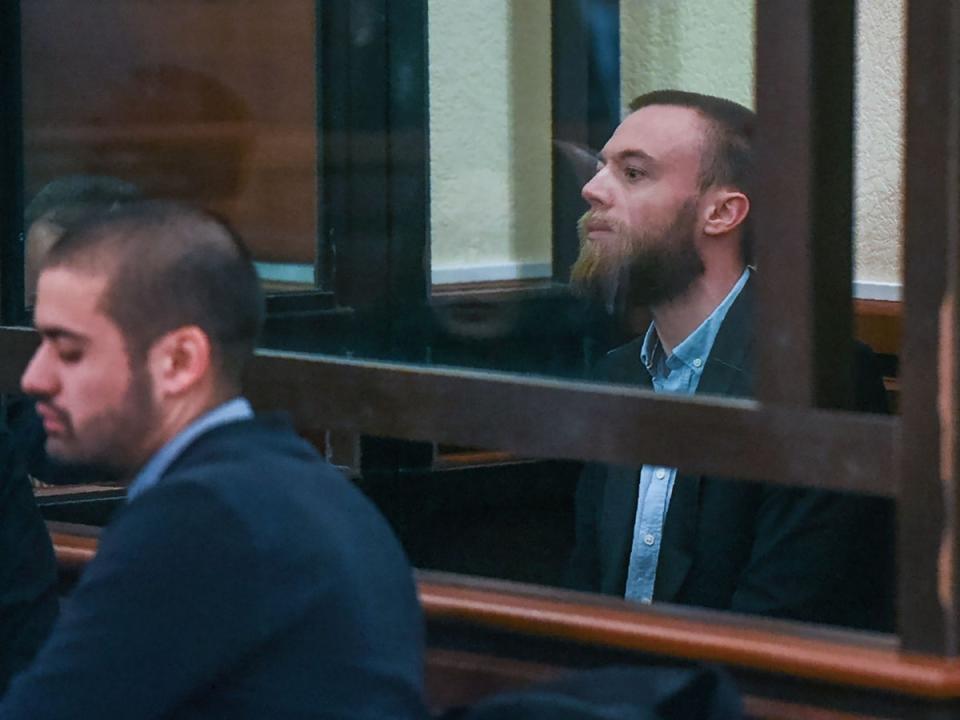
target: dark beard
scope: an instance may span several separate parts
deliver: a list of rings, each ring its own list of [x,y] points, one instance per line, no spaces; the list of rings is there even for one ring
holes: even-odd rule
[[[682,205],[670,225],[661,231],[642,234],[632,233],[621,227],[617,228],[615,241],[603,245],[590,241],[586,236],[586,223],[590,216],[590,211],[578,221],[578,231],[581,241],[581,253],[571,270],[571,286],[579,295],[600,303],[611,313],[620,310],[661,305],[683,295],[704,272],[705,268],[695,246],[693,238],[696,216],[696,200],[692,197]]]
[[[130,384],[118,407],[104,409],[101,413],[88,419],[83,429],[84,443],[75,447],[72,452],[63,453],[47,444],[48,463],[51,473],[63,468],[67,475],[96,476],[105,481],[130,481],[150,455],[144,448],[144,443],[151,431],[160,420],[158,410],[154,403],[152,380],[145,366],[145,361],[131,361],[132,369]]]

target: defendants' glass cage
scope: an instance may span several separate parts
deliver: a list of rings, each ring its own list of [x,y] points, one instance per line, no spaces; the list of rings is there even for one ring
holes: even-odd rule
[[[958,234],[958,15],[956,3],[719,2],[661,4],[605,0],[280,2],[106,2],[9,2],[2,11],[4,70],[2,309],[6,325],[25,324],[23,210],[37,191],[60,176],[113,175],[135,183],[147,194],[174,195],[210,205],[230,218],[252,246],[270,299],[264,347],[249,377],[248,392],[259,408],[282,408],[379,502],[418,565],[429,619],[432,677],[508,684],[562,666],[666,656],[724,661],[740,675],[760,716],[790,716],[771,697],[865,713],[951,706],[958,697],[956,571],[956,261]],[[578,194],[627,102],[637,94],[667,85],[731,97],[758,112],[756,220],[757,400],[665,397],[627,386],[586,382],[596,359],[646,325],[598,313],[568,293],[568,271],[579,250],[575,223],[585,207]],[[559,585],[572,538],[575,489],[583,460],[636,466],[646,462],[788,486],[806,486],[896,500],[897,639],[661,605],[651,607],[542,587]],[[890,417],[849,412],[853,337],[872,343],[902,414]],[[13,391],[33,341],[29,330],[4,329],[3,390]],[[43,499],[48,517],[95,523],[98,512]],[[870,72],[881,61],[896,65],[892,90]],[[897,296],[900,221],[904,235],[902,303]],[[435,679],[437,703],[455,699],[452,689]],[[903,41],[906,60],[895,64],[888,44]],[[878,207],[893,207],[889,224],[877,224]]]

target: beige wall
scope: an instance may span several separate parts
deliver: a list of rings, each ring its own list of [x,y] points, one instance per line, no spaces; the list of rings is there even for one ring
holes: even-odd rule
[[[456,0],[432,0],[429,5],[429,44],[432,259],[435,281],[504,276],[549,262],[551,226],[550,45],[549,1],[543,0]]]
[[[902,184],[903,156],[905,16],[906,0],[871,0],[858,3],[857,84],[856,108],[855,215],[857,245],[855,275],[859,281],[880,284],[900,283],[901,267],[903,189]],[[882,284],[873,294],[882,294]]]
[[[646,1],[637,3],[626,0],[621,3],[621,94],[624,107],[637,95],[660,88],[675,88],[723,96],[749,106],[753,105],[754,17],[752,0],[682,0],[675,2]]]

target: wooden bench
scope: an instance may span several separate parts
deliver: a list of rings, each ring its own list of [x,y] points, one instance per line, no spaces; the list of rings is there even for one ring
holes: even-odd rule
[[[894,637],[853,633],[792,623],[744,618],[687,608],[636,607],[619,600],[554,590],[547,596],[541,588],[420,571],[417,585],[427,621],[426,681],[429,704],[434,711],[470,703],[492,693],[519,688],[573,669],[612,664],[703,662],[721,666],[731,673],[743,692],[748,717],[767,720],[872,720],[894,717],[950,717],[960,713],[960,661],[901,653]],[[61,523],[48,523],[61,571],[72,579],[95,556],[99,529]]]

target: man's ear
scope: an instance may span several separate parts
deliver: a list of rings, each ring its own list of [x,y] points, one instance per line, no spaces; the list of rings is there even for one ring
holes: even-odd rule
[[[211,364],[211,347],[209,338],[205,332],[195,325],[191,325],[178,328],[164,335],[155,342],[150,349],[148,357],[148,364],[156,392],[160,397],[181,395],[195,387],[209,375]]]
[[[750,202],[748,197],[742,192],[726,189],[717,189],[709,205],[704,229],[705,234],[711,236],[721,236],[729,233],[742,225],[750,210]]]

